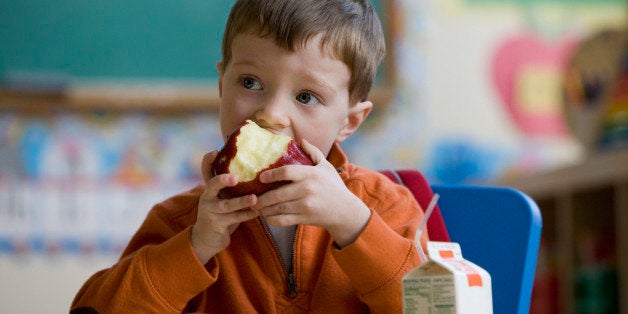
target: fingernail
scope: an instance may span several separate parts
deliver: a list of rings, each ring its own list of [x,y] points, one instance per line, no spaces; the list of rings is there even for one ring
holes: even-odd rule
[[[257,204],[257,198],[255,194],[252,194],[248,196],[248,200],[247,200],[248,202],[253,204],[253,205]]]
[[[267,177],[268,177],[267,172],[267,171],[261,173],[259,178],[262,183],[266,183]]]
[[[237,184],[237,180],[236,177],[230,174],[228,174],[226,180],[227,178],[227,185],[231,185],[230,186]]]

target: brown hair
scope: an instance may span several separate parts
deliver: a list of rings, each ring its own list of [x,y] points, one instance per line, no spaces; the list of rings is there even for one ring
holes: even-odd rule
[[[233,6],[226,25],[222,46],[222,65],[224,70],[231,58],[231,44],[236,35],[249,32],[264,37],[271,37],[278,46],[293,51],[297,45],[304,46],[309,39],[322,33],[322,44],[332,55],[346,64],[350,70],[351,78],[349,85],[349,94],[351,101],[365,100],[374,82],[377,69],[385,54],[385,43],[381,24],[369,0],[238,0]]]

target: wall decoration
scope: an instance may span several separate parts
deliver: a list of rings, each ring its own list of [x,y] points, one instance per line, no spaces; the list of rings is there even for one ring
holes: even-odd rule
[[[201,182],[200,166],[203,153],[222,147],[222,138],[218,130],[216,117],[199,115],[179,117],[158,118],[142,114],[114,115],[82,114],[64,112],[45,116],[15,114],[5,111],[0,118],[0,156],[5,157],[0,171],[0,255],[6,254],[19,255],[31,253],[44,254],[70,253],[75,254],[110,253],[116,254],[122,250],[151,207],[167,197],[190,188]]]
[[[575,46],[577,40],[569,39],[564,39],[557,43],[546,41],[539,37],[532,34],[519,34],[504,40],[497,48],[494,54],[491,67],[493,81],[501,100],[514,124],[525,134],[531,136],[564,136],[566,132],[562,109],[563,102],[561,93],[565,68],[571,52]]]
[[[620,29],[609,28],[598,31],[585,38],[578,46],[569,61],[568,68],[565,73],[564,96],[564,109],[568,125],[572,133],[591,153],[602,147],[620,146],[626,136],[626,119],[627,95],[628,88],[626,84],[628,68],[628,32]]]

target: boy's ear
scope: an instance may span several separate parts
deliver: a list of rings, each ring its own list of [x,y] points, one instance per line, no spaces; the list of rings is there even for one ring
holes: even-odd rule
[[[223,65],[222,61],[218,61],[220,62],[217,62],[216,66],[219,76],[218,86],[219,92],[219,97],[222,98],[222,78],[224,73],[223,72]]]
[[[340,143],[346,139],[356,131],[369,115],[372,109],[373,105],[371,101],[366,100],[357,103],[349,108],[349,112],[345,126],[339,131],[336,137],[336,142]]]

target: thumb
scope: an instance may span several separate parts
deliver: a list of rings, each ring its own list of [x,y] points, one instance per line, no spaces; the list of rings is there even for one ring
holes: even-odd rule
[[[314,165],[318,165],[321,161],[326,161],[326,158],[322,152],[315,146],[311,144],[306,140],[302,138],[301,142],[301,146],[303,150],[310,158],[314,164]]]
[[[201,172],[205,183],[207,183],[208,180],[214,176],[211,172],[211,167],[218,153],[218,151],[213,151],[208,153],[207,153],[203,156],[201,168]]]

